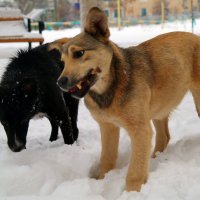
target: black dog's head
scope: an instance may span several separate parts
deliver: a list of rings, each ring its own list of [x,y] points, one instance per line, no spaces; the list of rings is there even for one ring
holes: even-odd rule
[[[4,128],[7,135],[8,141],[8,145],[12,151],[16,152],[20,151],[25,148],[26,142],[26,137],[28,126],[30,111],[34,112],[34,104],[36,103],[37,95],[37,88],[35,80],[34,80],[30,78],[25,78],[22,80],[11,84],[3,85],[0,86],[0,120]]]

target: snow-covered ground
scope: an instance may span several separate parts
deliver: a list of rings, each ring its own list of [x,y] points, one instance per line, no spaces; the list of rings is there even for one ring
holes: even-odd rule
[[[99,129],[96,123],[91,117],[88,111],[85,107],[82,100],[80,104],[78,124],[80,132],[80,135],[77,143],[71,146],[65,145],[61,134],[58,140],[52,143],[48,141],[50,133],[50,125],[47,119],[32,120],[30,124],[27,140],[27,149],[19,153],[12,153],[7,146],[7,138],[2,126],[0,124],[0,199],[3,200],[111,200],[173,200],[196,200],[200,199],[200,120],[197,116],[191,95],[187,94],[180,106],[173,112],[170,122],[171,141],[165,152],[161,154],[155,159],[150,160],[149,178],[147,183],[143,186],[140,193],[133,192],[128,193],[124,191],[126,173],[128,165],[130,145],[128,136],[124,130],[122,130],[120,141],[119,156],[116,169],[109,172],[103,180],[97,180],[93,178],[98,168],[99,157],[100,153],[100,138]],[[179,30],[186,31],[191,31],[191,26],[189,22],[181,23],[166,24],[163,30],[159,25],[128,27],[118,31],[116,27],[111,29],[111,39],[121,46],[125,46],[134,45],[159,34],[166,32]],[[26,44],[0,44],[0,65],[4,65],[12,54],[13,55],[18,48],[26,47]],[[71,29],[60,31],[44,31],[45,42],[49,42],[62,37],[69,37],[79,33],[80,29]],[[200,34],[199,21],[196,21],[195,33]]]

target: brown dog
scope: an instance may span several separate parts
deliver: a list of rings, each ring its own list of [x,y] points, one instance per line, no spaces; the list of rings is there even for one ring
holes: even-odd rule
[[[115,167],[118,151],[119,133],[120,127],[125,128],[130,136],[132,146],[132,150],[128,172],[126,180],[126,191],[134,190],[140,191],[141,185],[147,181],[148,171],[148,165],[150,154],[152,132],[150,124],[151,118],[156,128],[156,144],[153,157],[157,151],[162,152],[166,147],[169,141],[170,137],[168,129],[168,117],[170,113],[180,102],[189,89],[192,93],[199,115],[200,113],[200,38],[190,33],[181,32],[177,32],[165,34],[145,42],[136,47],[132,47],[124,49],[119,47],[109,40],[109,33],[107,17],[99,8],[92,8],[87,15],[84,32],[70,39],[62,48],[63,54],[62,58],[65,63],[65,67],[58,81],[58,83],[63,90],[71,92],[73,96],[78,98],[85,97],[85,103],[95,120],[99,123],[102,139],[102,148],[99,178],[103,178],[107,172]]]

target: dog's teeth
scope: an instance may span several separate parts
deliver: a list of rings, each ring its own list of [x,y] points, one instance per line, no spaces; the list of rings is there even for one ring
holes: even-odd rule
[[[93,75],[97,74],[95,73],[100,73],[101,71],[99,67],[98,67],[94,69],[93,69],[91,73]]]
[[[100,73],[101,71],[101,70],[98,66],[96,69],[96,72]]]
[[[79,83],[76,85],[79,90],[83,89],[82,88],[81,83]]]
[[[94,75],[95,74],[95,70],[94,69],[91,73],[91,75]]]

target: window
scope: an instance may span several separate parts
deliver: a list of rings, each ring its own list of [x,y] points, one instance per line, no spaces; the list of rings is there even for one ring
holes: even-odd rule
[[[142,8],[141,11],[141,16],[147,16],[147,9],[146,8]]]
[[[105,13],[108,18],[109,16],[109,11],[108,10],[104,10],[104,14]]]
[[[114,11],[114,17],[117,18],[118,16],[118,10],[116,8]]]

